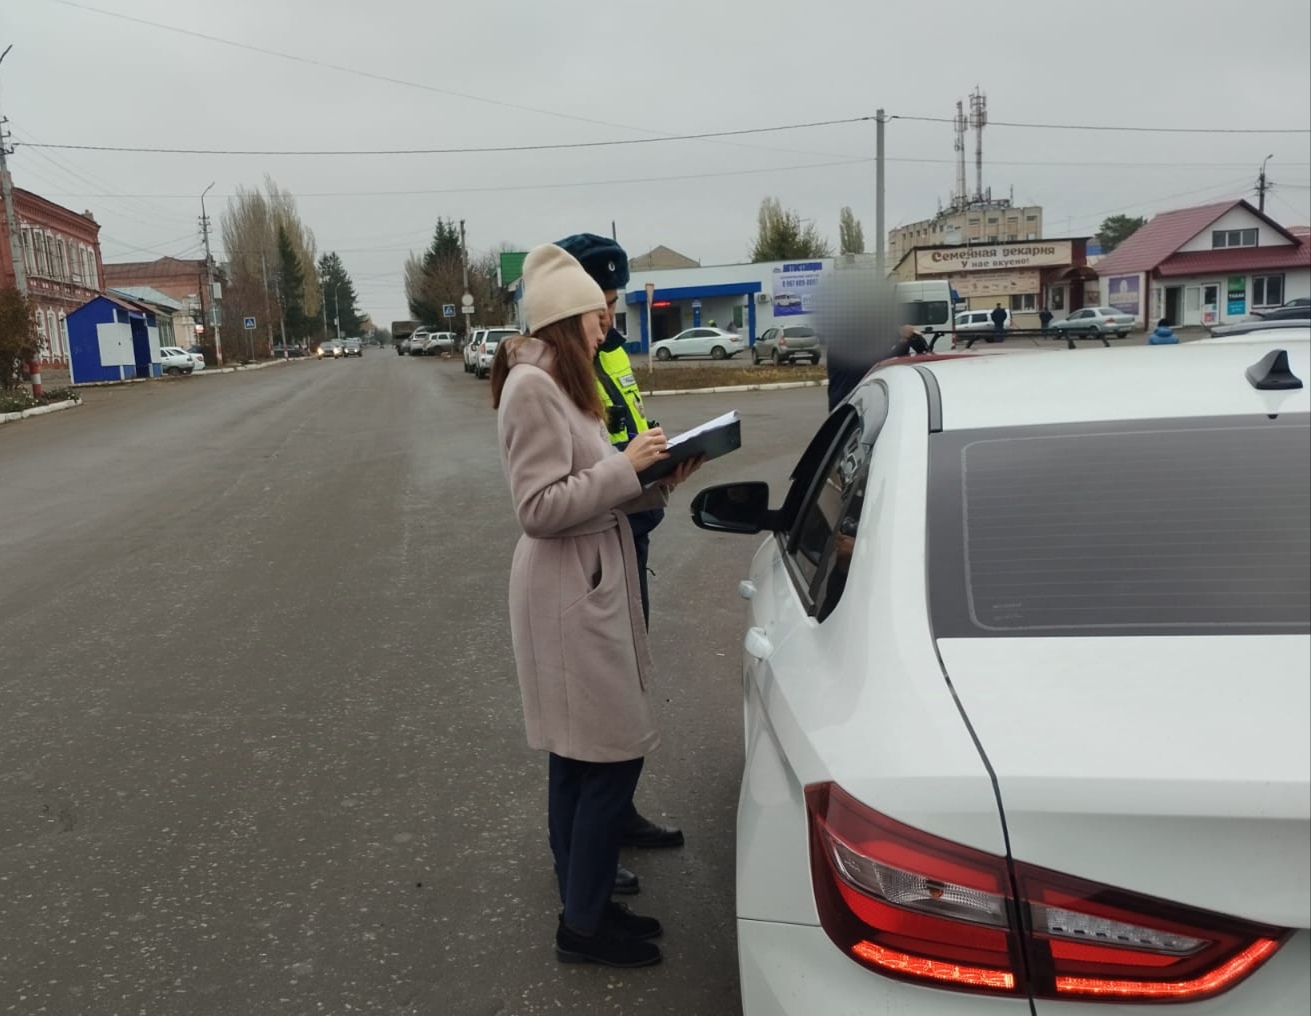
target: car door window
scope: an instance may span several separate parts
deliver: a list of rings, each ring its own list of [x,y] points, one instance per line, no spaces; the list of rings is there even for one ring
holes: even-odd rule
[[[827,618],[842,596],[860,521],[868,464],[873,445],[887,415],[887,393],[881,382],[863,385],[848,404],[834,413],[816,436],[794,475],[794,484],[782,511],[785,520],[794,519],[784,550],[785,560],[807,611],[821,621]],[[819,444],[825,445],[823,455],[815,454]],[[810,469],[801,469],[810,455]],[[795,506],[793,515],[788,514],[790,503]]]

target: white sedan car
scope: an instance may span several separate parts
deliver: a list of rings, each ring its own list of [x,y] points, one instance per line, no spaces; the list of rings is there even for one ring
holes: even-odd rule
[[[653,355],[659,360],[666,361],[683,357],[709,357],[715,359],[731,358],[747,348],[747,343],[741,335],[715,327],[697,327],[685,330],[671,338],[658,341],[652,344]]]
[[[160,347],[160,361],[162,373],[168,375],[189,375],[197,368],[194,358],[186,351],[178,347]]]
[[[740,588],[749,613],[744,656],[745,761],[737,820],[737,936],[745,1016],[897,1013],[901,1016],[1139,1016],[1155,1007],[1182,1016],[1306,1014],[1311,991],[1311,393],[1311,354],[1306,343],[1257,342],[1082,350],[1073,361],[1040,352],[924,358],[876,369],[826,421],[800,458],[780,505],[761,482],[706,488],[693,501],[693,519],[706,530],[769,533]]]

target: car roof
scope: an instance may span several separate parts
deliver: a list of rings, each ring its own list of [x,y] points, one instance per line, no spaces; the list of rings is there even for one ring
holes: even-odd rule
[[[1279,412],[1309,412],[1311,402],[1311,341],[1291,341],[1283,334],[1262,340],[1247,335],[1241,344],[1200,341],[1176,345],[1081,349],[1074,351],[1039,350],[995,355],[966,356],[890,366],[885,373],[904,375],[896,383],[904,386],[911,371],[920,366],[935,378],[942,408],[942,429],[950,430],[1122,420],[1239,415]],[[1292,390],[1258,390],[1246,372],[1274,350],[1285,350],[1292,373],[1303,381],[1303,388]]]

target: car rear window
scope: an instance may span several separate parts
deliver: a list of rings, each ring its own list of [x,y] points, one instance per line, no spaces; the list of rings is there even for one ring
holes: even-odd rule
[[[934,435],[930,451],[929,585],[935,633],[940,637],[1167,634],[1311,633],[1311,415],[1286,414],[1273,418],[1219,418],[968,431]]]
[[[803,326],[798,326],[794,327],[788,327],[783,330],[783,334],[787,337],[807,338],[816,336],[816,332],[812,328]]]

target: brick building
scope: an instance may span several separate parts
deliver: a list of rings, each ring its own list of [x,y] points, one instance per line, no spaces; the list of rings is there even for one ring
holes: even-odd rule
[[[126,289],[149,287],[178,302],[185,313],[190,315],[197,323],[206,321],[211,309],[211,301],[207,295],[207,268],[205,258],[183,259],[166,256],[152,261],[105,264],[105,284],[107,288]],[[223,272],[216,265],[214,278],[217,285],[223,281]],[[179,342],[185,346],[189,346],[195,337],[191,337],[187,342]]]
[[[13,188],[14,202],[19,224],[30,301],[33,305],[38,333],[42,340],[43,358],[48,364],[65,364],[68,359],[68,336],[65,321],[67,315],[100,293],[104,276],[99,239],[100,226],[89,211],[78,213],[23,189]],[[0,288],[15,287],[16,280],[6,219],[0,214]]]

